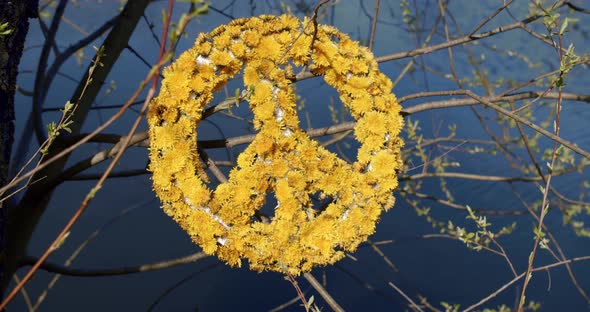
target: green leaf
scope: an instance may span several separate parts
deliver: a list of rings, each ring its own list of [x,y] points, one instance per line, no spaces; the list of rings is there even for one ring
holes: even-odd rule
[[[565,17],[564,21],[561,26],[559,33],[561,35],[563,35],[566,30],[568,26],[568,20],[570,19],[566,18]]]
[[[239,88],[238,87],[235,91],[235,103],[237,107],[239,107],[240,99],[240,95],[241,93]]]
[[[68,237],[69,237],[70,233],[69,231],[67,232],[66,232],[60,240],[60,241],[56,243],[53,247],[53,249],[57,249],[61,247],[65,242]]]
[[[308,299],[307,306],[308,309],[311,308],[312,305],[314,301],[314,297],[313,295]]]
[[[9,23],[7,22],[0,24],[0,36],[5,36],[11,34],[13,31],[13,29],[9,29]]]
[[[535,235],[535,238],[541,238],[545,237],[546,234],[542,231],[543,230],[537,227],[534,227],[533,231]]]
[[[55,122],[49,122],[51,123],[47,124],[48,136],[53,136],[56,132],[57,126]]]
[[[87,195],[86,194],[85,200],[91,200],[96,194],[99,190],[100,190],[101,186],[96,186],[92,188]]]
[[[65,114],[69,112],[74,106],[74,104],[69,101],[67,101],[66,104],[65,104],[63,109],[61,110],[63,114]]]
[[[71,121],[64,122],[60,127],[60,129],[61,129],[68,132],[68,133],[72,133],[72,131],[69,126],[74,123],[72,122],[74,121],[69,120]]]

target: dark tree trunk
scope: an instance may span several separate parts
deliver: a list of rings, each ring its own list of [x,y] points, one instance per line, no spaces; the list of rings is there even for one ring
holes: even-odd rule
[[[43,179],[37,183],[31,185],[24,191],[19,203],[6,211],[5,233],[9,238],[6,242],[5,247],[4,278],[1,282],[0,288],[6,288],[10,278],[17,269],[19,259],[25,255],[27,246],[38,222],[43,214],[52,195],[55,180],[61,173],[67,161],[68,155],[54,162],[33,176],[32,180]],[[89,70],[87,70],[72,98],[71,102],[77,105],[70,127],[73,135],[78,134],[89,110],[107,77],[122,51],[128,46],[128,42],[136,26],[151,0],[134,0],[127,2],[117,21],[102,45],[105,54],[100,60],[101,66],[97,66],[92,73],[92,82],[88,86],[84,86],[88,78]],[[51,146],[45,159],[49,159],[60,152],[60,143],[58,138]]]
[[[19,63],[22,55],[24,43],[29,27],[29,18],[36,18],[38,15],[38,0],[24,0],[18,1],[0,0],[0,24],[4,23],[8,23],[8,28],[11,32],[5,35],[0,35],[0,186],[4,186],[7,182],[8,176],[8,170],[14,134],[14,100]],[[0,281],[5,285],[5,279],[9,279],[12,277],[4,275],[4,269],[6,258],[6,226],[5,209],[0,201]],[[2,298],[4,290],[0,286],[0,298]]]

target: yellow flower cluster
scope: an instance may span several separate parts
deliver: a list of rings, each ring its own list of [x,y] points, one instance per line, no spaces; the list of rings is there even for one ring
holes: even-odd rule
[[[390,80],[378,70],[378,65],[370,51],[331,26],[319,25],[315,39],[313,24],[288,15],[255,17],[235,20],[197,38],[194,47],[185,52],[163,72],[165,76],[159,96],[151,103],[148,117],[150,137],[150,167],[155,191],[163,203],[163,208],[207,253],[214,254],[232,266],[241,266],[241,259],[248,259],[251,269],[269,270],[296,275],[311,270],[313,266],[332,264],[354,250],[373,233],[380,214],[394,204],[392,192],[398,185],[396,174],[402,164],[400,153],[403,142],[399,136],[403,122]],[[220,184],[213,192],[207,185],[207,177],[201,166],[197,152],[197,128],[206,104],[212,100],[213,94],[243,69],[244,86],[250,91],[249,101],[258,135],[240,156],[226,183]],[[290,86],[294,76],[293,66],[307,66],[315,75],[323,75],[327,84],[335,88],[357,122],[354,135],[361,144],[356,162],[350,165],[312,140],[299,128],[294,91]],[[265,195],[273,191],[278,203],[270,223],[257,221],[253,216],[265,203]],[[314,207],[311,197],[315,194],[332,200],[326,207]]]

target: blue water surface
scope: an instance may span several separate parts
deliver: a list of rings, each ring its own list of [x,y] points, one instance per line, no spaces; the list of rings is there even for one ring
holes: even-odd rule
[[[422,235],[439,233],[398,194],[396,206],[383,216],[371,241],[392,241],[379,247],[395,265],[395,271],[368,244],[334,266],[315,269],[312,273],[347,311],[408,311],[408,302],[387,283],[393,282],[415,301],[420,295],[436,306],[442,301],[467,307],[485,297],[512,279],[513,275],[504,258],[484,251],[476,252],[457,241],[443,238],[421,238]],[[267,311],[294,298],[297,292],[281,274],[269,272],[257,273],[246,268],[231,268],[210,257],[195,263],[147,273],[102,277],[62,277],[49,291],[40,311],[143,311],[153,306],[155,311]],[[129,267],[183,256],[199,251],[184,232],[159,209],[160,202],[153,193],[149,174],[134,177],[109,179],[96,196],[66,242],[49,260],[61,264],[97,229],[103,229],[75,259],[71,266],[75,268],[94,269]],[[559,67],[555,52],[523,31],[515,30],[472,44],[471,48],[480,67],[488,73],[490,82],[503,77],[522,82]],[[412,12],[419,6],[418,23],[423,28],[417,36],[409,35],[398,0],[381,1],[374,47],[375,56],[410,50],[422,44],[439,15],[438,1],[409,1]],[[506,183],[448,179],[447,183],[458,203],[489,210],[525,210],[512,190],[514,186],[528,202],[541,200],[541,194],[536,186],[522,182]],[[39,256],[75,211],[95,181],[69,181],[57,188],[29,246],[30,255]],[[581,311],[589,308],[571,281],[564,266],[545,272],[534,273],[526,298],[542,303],[543,311]],[[418,92],[457,89],[456,83],[435,73],[449,71],[448,51],[444,49],[414,60],[426,68],[418,67],[399,82],[393,90],[398,98]],[[489,139],[470,108],[460,107],[415,114],[409,118],[419,121],[424,136],[430,138],[449,134],[448,126],[456,125],[458,138]],[[150,69],[126,49],[109,76],[94,106],[121,104],[129,98]],[[375,1],[345,0],[326,10],[321,22],[332,24],[367,45]],[[494,231],[518,221],[515,232],[499,240],[519,273],[524,272],[534,240],[532,230],[535,220],[526,214],[522,216],[488,216]],[[319,77],[296,84],[313,128],[331,125],[329,102],[341,109],[337,92],[324,84]],[[77,84],[81,77],[95,52],[89,47],[84,50],[79,63],[73,57],[64,65],[50,88],[45,107],[61,107],[71,96]],[[89,33],[117,13],[120,2],[83,0],[70,3],[63,16]],[[448,157],[462,166],[448,170],[485,175],[518,175],[501,155],[469,154],[454,150]],[[565,101],[562,113],[562,136],[590,151],[590,142],[586,127],[590,116],[586,103]],[[463,1],[450,1],[449,11],[464,34],[502,5],[501,1]],[[569,258],[590,254],[589,239],[577,237],[569,227],[563,226],[561,212],[551,209],[545,221]],[[20,68],[19,86],[31,91],[44,37],[37,22],[33,20]],[[280,1],[222,1],[213,1],[212,6],[235,18],[280,13]],[[225,117],[214,117],[215,124],[203,123],[199,129],[200,139],[216,139],[247,133],[248,124]],[[178,46],[179,53],[189,48],[199,33],[208,32],[232,19],[213,10],[191,23]],[[152,64],[156,61],[159,46],[151,34],[148,23],[141,20],[129,44]],[[486,31],[528,16],[529,1],[515,1],[508,12],[502,12],[480,31]],[[471,222],[465,220],[466,212],[423,201],[438,220],[450,220],[474,230]],[[146,168],[147,149],[131,147],[115,171]],[[17,140],[31,131],[25,122],[31,110],[31,98],[17,94]],[[581,175],[555,178],[554,185],[565,195],[577,198],[581,176],[589,177],[586,169]],[[166,1],[154,1],[145,12],[145,20],[153,24],[153,31],[160,37]],[[520,281],[479,308],[494,308],[501,304],[513,307],[520,293]],[[85,36],[65,21],[56,36],[57,45],[61,50]],[[466,48],[454,48],[456,72],[462,78],[474,78]],[[25,289],[34,299],[47,288],[54,275],[40,270]],[[566,91],[584,93],[589,81],[585,70],[573,70]],[[92,111],[82,131],[90,132],[117,111],[113,109]],[[571,265],[582,288],[590,291],[590,265],[580,262]],[[138,111],[129,111],[105,132],[126,134]],[[583,31],[571,31],[566,39],[575,43],[578,55],[588,52],[590,46]],[[394,81],[410,58],[380,64],[380,69]],[[90,144],[78,150],[69,160],[70,165],[109,146],[104,144]],[[331,310],[304,278],[298,278],[299,286],[325,311]],[[491,46],[524,54],[540,67],[531,68],[523,61],[505,54],[490,52]],[[444,198],[437,179],[426,179],[420,192]],[[311,12],[295,10],[305,4],[312,8],[316,1],[285,1],[300,18]],[[212,150],[211,157],[233,160],[244,146],[229,151]],[[537,255],[535,265],[554,263],[554,259],[542,249]],[[188,3],[178,1],[171,18],[176,21],[188,8]],[[21,295],[11,305],[12,311],[26,311],[26,305]],[[357,145],[349,138],[345,154],[354,160]],[[446,41],[440,25],[429,46]],[[237,116],[252,117],[247,104],[233,110]],[[405,101],[406,107],[446,97]],[[549,113],[549,106],[544,106],[535,112],[540,121]],[[44,114],[44,124],[59,119],[57,112]],[[229,96],[242,84],[237,79],[228,85]],[[102,173],[107,165],[103,163],[84,173]],[[476,94],[485,95],[483,87],[470,87]],[[552,142],[540,140],[541,149],[552,147]],[[581,29],[589,17],[579,14]],[[286,311],[302,311],[297,302]],[[301,112],[302,128],[308,128],[307,119]],[[492,112],[477,108],[484,116],[495,116]],[[542,32],[543,26],[537,23],[529,27]],[[522,149],[514,152],[526,159],[526,151]],[[499,132],[499,127],[488,121],[492,131]],[[433,149],[434,157],[448,151]],[[91,45],[100,46],[104,36]],[[223,100],[225,94],[219,94],[215,102]],[[414,166],[421,165],[418,159],[412,159]],[[29,267],[17,272],[21,277]],[[33,138],[30,149],[37,148]],[[528,90],[542,90],[532,85]]]

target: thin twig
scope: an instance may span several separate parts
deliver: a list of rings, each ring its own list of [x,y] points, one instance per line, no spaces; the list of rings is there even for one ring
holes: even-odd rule
[[[417,310],[417,311],[424,312],[420,306],[418,305],[408,296],[399,288],[392,282],[387,283],[393,288],[409,302],[411,307]]]
[[[299,301],[300,301],[300,299],[299,295],[298,295],[286,302],[268,311],[271,312],[276,312],[281,311],[291,306]],[[303,294],[306,295],[304,294],[308,291],[304,291]]]
[[[531,128],[537,132],[553,140],[555,144],[559,143],[580,155],[590,160],[590,153],[580,148],[575,144],[569,141],[565,140],[558,136],[540,127],[528,120],[518,115],[514,114],[491,102],[486,100],[469,90],[465,90],[464,92],[466,95],[475,99],[486,106],[491,108],[504,115],[513,119],[518,122],[522,123]]]
[[[565,265],[571,280],[574,285],[577,289],[580,294],[585,298],[587,302],[590,302],[590,299],[584,289],[580,286],[570,265],[567,262]],[[563,260],[567,259],[567,258],[561,247],[559,243],[552,233],[548,228],[546,224],[543,224],[543,229],[548,235],[550,239],[557,249],[561,257],[557,260]],[[535,212],[526,202],[522,197],[516,190],[513,186],[512,188],[513,192],[523,205],[536,220],[537,222],[541,221]]]
[[[394,88],[408,72],[412,67],[413,66],[415,61],[418,56],[414,56],[406,65],[394,81],[393,80],[392,87]],[[427,45],[433,37],[436,32],[436,31],[441,20],[441,15],[439,14],[434,24],[431,29],[430,33],[428,35],[424,40],[421,46],[421,48],[423,48],[427,46]]]
[[[467,205],[458,204],[448,200],[438,198],[432,195],[425,194],[417,192],[411,192],[403,190],[397,190],[401,193],[406,193],[419,198],[431,200],[451,208],[467,211]],[[474,211],[480,214],[501,215],[522,215],[526,214],[526,211],[518,210],[505,210],[507,211],[499,210],[487,210],[478,208],[474,208],[470,206]]]
[[[98,277],[111,276],[126,275],[160,270],[174,267],[180,265],[193,263],[206,258],[210,256],[203,252],[198,252],[186,256],[152,263],[135,266],[107,269],[77,269],[49,262],[45,262],[38,267],[45,271],[68,276],[87,277]],[[21,265],[34,265],[39,259],[30,257],[26,257],[21,261]]]
[[[61,244],[67,236],[70,230],[83,213],[92,199],[102,186],[108,177],[109,173],[113,170],[126,149],[134,133],[138,127],[143,117],[147,110],[149,102],[155,93],[155,84],[149,91],[141,111],[128,133],[127,137],[123,145],[105,171],[102,177],[97,182],[87,195],[75,213],[57,236],[51,245],[45,251],[35,264],[0,305],[0,311],[4,309],[16,295],[21,288],[30,280],[35,272],[39,267]],[[148,74],[150,78],[158,79],[153,73],[159,71],[160,64],[163,60],[163,54],[161,54],[155,69]],[[169,26],[171,12],[169,11],[166,18],[165,29]],[[129,100],[129,105],[138,95],[137,91],[134,97]],[[167,38],[163,38],[162,44],[165,44]],[[169,3],[174,3],[174,0],[169,0]],[[165,36],[168,31],[164,31]]]
[[[522,25],[528,24],[544,16],[540,14],[536,14],[515,23],[498,27],[486,32],[469,36],[464,36],[460,38],[435,45],[403,52],[395,53],[376,58],[378,62],[382,62],[400,59],[429,53],[450,47],[463,44],[490,37],[508,31],[521,28]]]
[[[505,3],[489,16],[477,25],[467,36],[471,36],[474,34],[479,30],[486,24],[501,12],[510,5],[513,1],[514,0],[511,0],[503,2]]]
[[[85,47],[101,36],[117,22],[121,15],[120,14],[111,18],[93,32],[84,38],[71,45],[56,57],[54,61],[47,71],[43,83],[41,96],[39,100],[39,106],[42,108],[48,91],[54,78],[63,64],[76,52]],[[43,109],[42,112],[47,111]]]
[[[35,310],[30,297],[26,289],[26,288],[23,287],[21,290],[22,295],[28,310],[28,311],[32,312],[35,311]],[[13,277],[14,281],[18,284],[20,282],[20,278],[16,275],[18,274],[14,274]]]
[[[310,45],[309,50],[312,51],[313,49],[314,44],[317,38],[318,24],[317,17],[318,19],[318,13],[321,6],[330,1],[331,0],[321,0],[316,6],[314,10],[314,13],[311,20],[312,20],[313,26],[314,27],[312,39]]]
[[[304,294],[300,288],[298,284],[298,283],[293,275],[289,273],[287,273],[287,278],[290,282],[295,290],[296,290],[299,300],[301,300],[302,303],[306,310],[310,307],[308,307],[308,302]]]
[[[110,219],[105,223],[100,226],[93,232],[81,243],[77,247],[64,262],[64,267],[69,267],[72,263],[82,252],[85,248],[89,246],[91,242],[99,236],[103,230],[112,225],[126,215],[132,211],[138,208],[145,206],[146,204],[155,200],[155,198],[151,198],[135,204],[122,210],[121,212],[114,217]],[[49,292],[58,282],[62,275],[60,274],[54,274],[51,280],[47,285],[43,291],[38,295],[34,306],[34,310],[38,310],[39,307],[47,297]]]
[[[180,286],[201,274],[205,272],[213,269],[221,265],[223,263],[218,261],[201,269],[200,269],[189,275],[184,277],[180,280],[169,287],[162,292],[162,294],[155,299],[146,310],[148,311],[153,311],[158,304],[167,296]]]
[[[304,273],[304,277],[320,295],[333,310],[337,312],[341,312],[345,310],[333,299],[333,298],[321,284],[315,278],[311,273]]]
[[[55,36],[59,27],[61,18],[69,1],[65,0],[60,0],[55,10],[53,18],[40,56],[35,79],[33,100],[33,104],[32,108],[33,112],[33,123],[37,140],[40,145],[46,140],[45,128],[42,120],[41,111],[41,107],[42,103],[40,99],[43,98],[42,93],[48,92],[42,88],[44,81],[46,68],[51,46],[54,44]]]
[[[400,272],[399,271],[392,261],[385,254],[372,240],[368,239],[367,238],[367,242],[371,247],[378,255],[382,257],[382,258],[386,263],[395,273]]]
[[[408,176],[402,176],[398,178],[401,181],[408,180],[415,180],[427,178],[456,178],[469,180],[473,180],[493,182],[514,182],[518,181],[525,182],[533,182],[543,180],[537,176],[513,176],[515,177],[499,176],[485,175],[465,173],[455,172],[427,172],[425,173],[420,173]]]
[[[535,241],[528,261],[528,265],[518,307],[518,312],[523,312],[524,305],[526,300],[526,290],[532,276],[532,270],[536,254],[541,238],[544,220],[549,208],[548,199],[549,189],[551,185],[552,176],[552,170],[554,167],[557,160],[557,154],[558,146],[557,141],[554,141],[551,159],[551,164],[546,179],[546,183],[543,189],[543,198],[541,208],[541,210],[535,235]],[[559,95],[556,104],[556,109],[554,123],[554,135],[559,138],[560,127],[560,123],[562,96],[561,98],[562,87],[558,85]],[[563,52],[561,48],[563,45],[563,39],[561,35],[561,31],[557,32],[560,49],[557,50],[560,62],[563,63]],[[559,76],[562,77],[566,74],[562,71]],[[555,22],[554,28],[558,27],[557,20]]]
[[[380,3],[380,0],[375,0],[375,4],[373,18],[371,27],[371,31],[369,41],[369,50],[373,51],[374,40],[376,32],[376,28],[378,19],[378,15]]]
[[[526,273],[522,273],[503,285],[495,291],[487,296],[476,303],[466,308],[463,312],[467,312],[472,311],[483,304],[492,299],[512,285],[524,277]],[[575,262],[582,261],[586,261],[590,260],[590,256],[585,256],[581,257],[572,258],[560,261],[547,265],[531,269],[531,272],[535,272],[552,268]]]

